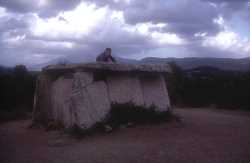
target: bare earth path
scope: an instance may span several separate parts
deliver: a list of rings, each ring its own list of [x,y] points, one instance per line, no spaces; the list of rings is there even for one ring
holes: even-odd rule
[[[183,120],[182,123],[173,122],[159,125],[143,126],[137,126],[133,128],[122,129],[110,134],[97,134],[78,140],[70,138],[57,132],[46,132],[41,129],[27,129],[30,120],[22,120],[6,123],[0,125],[0,163],[44,163],[48,162],[53,163],[119,163],[127,162],[132,163],[175,163],[179,162],[192,163],[250,163],[250,112],[228,111],[221,111],[205,109],[176,109],[175,112],[181,116]]]

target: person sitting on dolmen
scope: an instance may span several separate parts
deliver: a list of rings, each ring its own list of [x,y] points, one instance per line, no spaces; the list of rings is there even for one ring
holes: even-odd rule
[[[114,63],[117,61],[115,59],[111,54],[112,51],[111,48],[106,48],[105,51],[98,56],[97,55],[96,61],[99,62],[105,62]]]

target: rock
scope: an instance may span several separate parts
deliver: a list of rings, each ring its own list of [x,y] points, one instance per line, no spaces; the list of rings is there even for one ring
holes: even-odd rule
[[[51,101],[53,101],[51,105],[52,107],[53,113],[53,117],[54,121],[57,121],[61,123],[66,127],[68,127],[72,126],[74,122],[73,121],[72,112],[70,109],[70,101],[72,90],[73,82],[73,78],[69,79],[70,78],[60,77],[60,78],[53,82],[51,90]]]
[[[73,86],[75,90],[80,89],[93,82],[93,73],[87,72],[77,72],[75,73],[74,74],[74,84]]]
[[[34,99],[34,104],[33,115],[32,120],[33,118],[33,123],[40,123],[45,124],[52,119],[53,119],[52,111],[51,98],[51,86],[52,82],[50,77],[48,74],[44,73],[42,73],[38,78],[36,83],[36,87]]]
[[[127,125],[127,127],[133,127],[135,124],[131,122],[128,122]]]
[[[145,104],[145,106],[149,108],[152,106],[158,111],[162,112],[168,110],[170,107],[170,103],[168,93],[166,86],[165,81],[162,75],[157,75],[159,76],[151,77],[145,77],[141,78],[141,84],[143,92],[143,96]]]
[[[92,103],[91,109],[94,110],[95,110],[94,116],[98,117],[100,118],[96,118],[96,121],[100,122],[106,118],[106,117],[109,112],[111,108],[110,102],[108,97],[109,97],[108,93],[108,89],[106,83],[102,81],[98,81],[100,82],[96,82],[87,87],[87,90],[89,94],[90,99]]]
[[[99,62],[101,63],[93,63],[77,64],[57,65],[52,65],[48,66],[43,69],[44,72],[65,72],[80,71],[80,70],[85,72],[88,71],[92,71],[90,72],[97,71],[103,71],[122,72],[129,72],[129,73],[133,72],[137,72],[142,73],[142,72],[153,73],[171,73],[171,69],[169,65],[167,64],[128,64],[108,63],[103,63]]]
[[[107,87],[105,83],[106,82],[99,81],[101,82],[96,82],[89,85],[84,88],[77,90],[75,90],[71,97],[71,102],[70,107],[73,111],[73,115],[75,116],[75,124],[79,127],[83,129],[88,129],[90,128],[98,122],[100,122],[105,119],[110,109],[110,103],[108,99]]]
[[[144,103],[142,91],[140,84],[140,82],[137,76],[129,75],[115,75],[113,76],[109,76],[107,79],[108,89],[110,98],[110,102],[114,104],[121,104],[132,103],[137,106],[142,106]]]
[[[133,127],[135,124],[131,122],[129,122],[125,124],[121,124],[119,127],[120,129],[124,129]]]
[[[40,76],[38,77],[34,103],[33,119],[33,123],[39,123],[47,125],[51,122],[55,122],[57,124],[61,124],[66,128],[70,128],[74,126],[84,130],[90,129],[97,124],[106,122],[113,104],[123,105],[128,103],[141,108],[149,109],[153,106],[156,112],[167,112],[170,108],[170,104],[167,89],[165,84],[164,75],[171,72],[168,65],[136,65],[122,64],[100,63],[91,63],[87,64],[55,65],[44,68]],[[101,77],[97,79],[97,78],[101,73]]]
[[[104,125],[104,128],[105,132],[109,133],[112,132],[113,128],[112,127],[108,125]]]

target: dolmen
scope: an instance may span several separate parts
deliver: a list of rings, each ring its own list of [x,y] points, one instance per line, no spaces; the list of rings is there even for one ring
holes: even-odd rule
[[[171,71],[168,64],[157,65],[153,64],[129,64],[107,63],[84,63],[86,64],[52,65],[48,66],[43,69],[37,80],[36,89],[34,100],[33,119],[33,123],[37,123],[47,125],[51,122],[56,122],[62,124],[64,128],[69,128],[76,126],[81,129],[86,130],[90,129],[98,123],[105,122],[110,116],[111,110],[120,105],[125,106],[129,104],[146,110],[150,109],[157,113],[162,113],[171,112],[171,107],[165,78]]]

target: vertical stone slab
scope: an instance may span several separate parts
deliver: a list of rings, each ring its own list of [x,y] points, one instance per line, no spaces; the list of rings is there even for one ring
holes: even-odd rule
[[[70,104],[70,108],[71,108],[74,121],[74,125],[75,125],[83,129],[85,129],[89,128],[92,124],[91,118],[91,114],[89,113],[91,108],[91,103],[90,103],[88,94],[86,90],[86,88],[82,88],[78,90],[74,90],[73,94],[71,96]]]
[[[54,82],[53,83],[51,90],[51,94],[52,106],[54,120],[60,122],[66,127],[72,126],[72,113],[69,106],[70,99],[72,92],[73,82],[73,78],[66,78],[62,76]]]
[[[74,91],[71,97],[71,107],[73,111],[73,113],[75,117],[75,124],[79,127],[83,129],[88,129],[92,127],[98,122],[100,122],[105,119],[107,115],[110,110],[110,103],[108,97],[107,87],[105,83],[106,82],[100,81],[99,82],[95,82],[89,85],[88,85],[84,88],[79,89]]]
[[[91,72],[78,72],[74,73],[74,86],[73,84],[74,89],[79,89],[88,85],[89,83],[90,85],[93,81],[93,73]]]
[[[107,78],[108,90],[111,103],[123,104],[132,102],[135,105],[140,106],[144,104],[143,96],[140,82],[137,76],[122,74],[123,75],[108,76]]]
[[[33,115],[32,119],[33,123],[42,123],[46,124],[49,120],[53,119],[51,103],[51,82],[52,84],[50,77],[45,73],[44,73],[40,75],[39,76],[36,82],[36,87],[34,99],[34,106]]]
[[[145,77],[140,78],[142,87],[144,100],[145,104],[146,107],[150,107],[152,106],[156,107],[156,111],[168,111],[169,108],[170,110],[170,105],[168,93],[165,82],[164,77],[161,75],[157,75],[159,76],[155,76],[149,77],[151,76]]]
[[[92,113],[95,121],[100,122],[105,119],[111,108],[109,99],[107,86],[105,82],[101,81],[97,82],[96,82],[86,87],[86,89],[89,95],[91,101]]]

